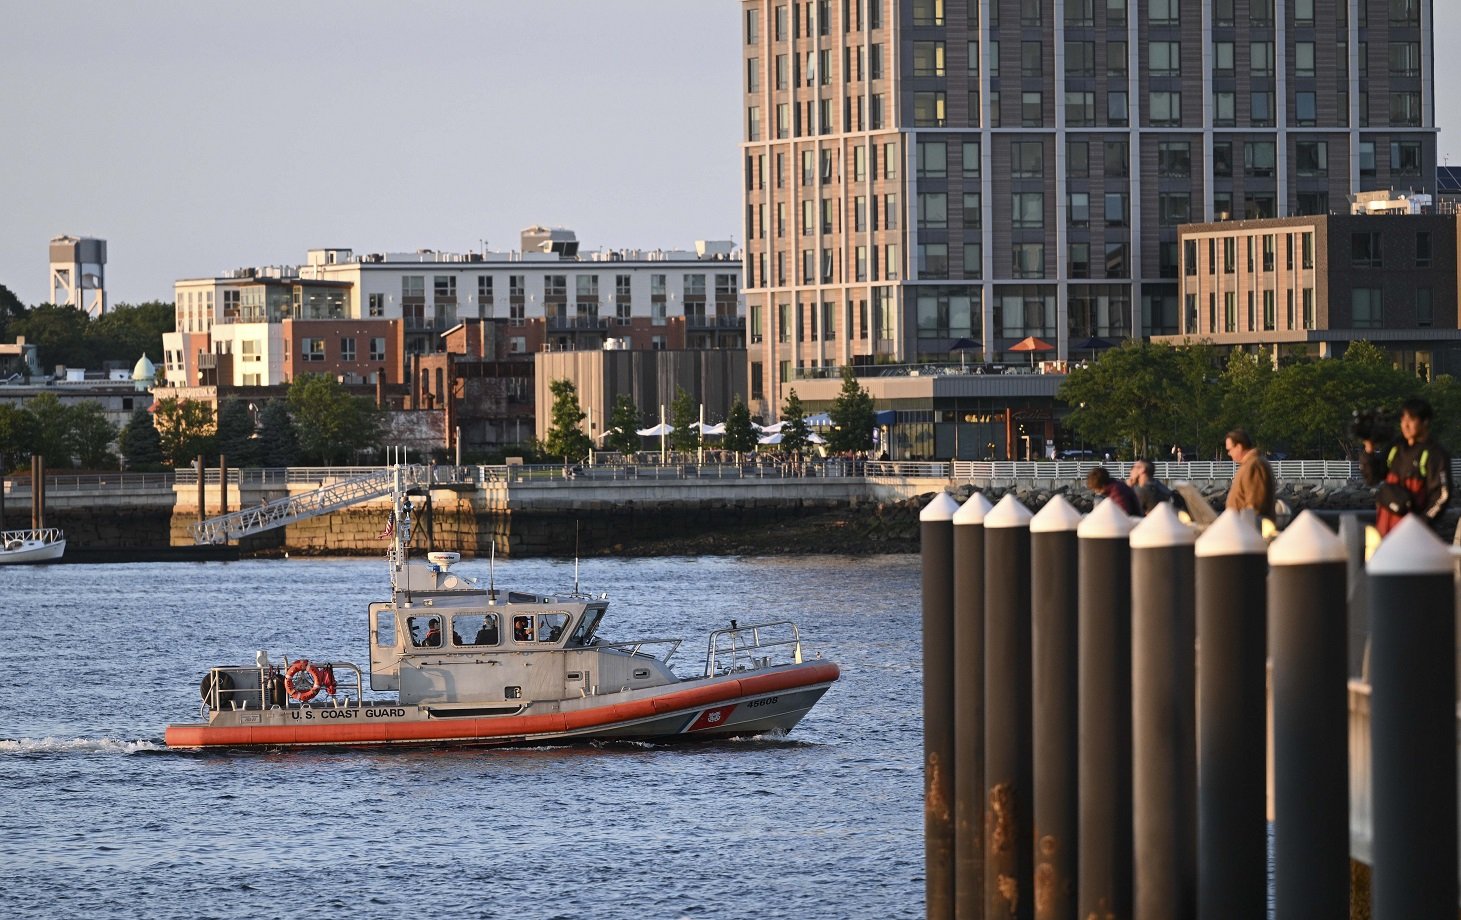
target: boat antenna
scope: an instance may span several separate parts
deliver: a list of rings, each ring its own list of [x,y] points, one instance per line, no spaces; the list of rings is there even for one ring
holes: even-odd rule
[[[489,555],[489,598],[495,600],[496,596],[495,585],[495,533],[491,539]]]
[[[579,546],[581,521],[575,520],[575,545],[574,568],[574,583],[573,594],[576,596],[580,594],[579,575]]]

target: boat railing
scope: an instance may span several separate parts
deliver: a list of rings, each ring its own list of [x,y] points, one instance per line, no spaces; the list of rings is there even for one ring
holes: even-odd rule
[[[798,626],[793,622],[788,620],[742,625],[733,620],[730,627],[713,632],[709,635],[705,676],[769,667],[775,664],[802,663],[803,658]]]
[[[289,699],[284,689],[283,669],[276,667],[261,668],[257,666],[224,666],[212,668],[204,682],[205,692],[202,702],[204,718],[211,711],[260,710],[302,705]],[[314,662],[319,666],[331,666],[335,671],[336,691],[334,696],[323,698],[323,705],[338,708],[360,708],[363,704],[363,673],[358,666],[348,662]]]
[[[683,642],[682,638],[648,638],[622,642],[609,642],[595,643],[594,648],[601,649],[618,649],[626,652],[630,655],[650,658],[667,663]],[[668,648],[662,656],[644,650],[646,646],[653,647],[664,646]]]
[[[33,541],[39,541],[46,544],[54,543],[63,539],[63,531],[59,528],[41,528],[24,530],[0,531],[0,547],[7,547],[14,541],[28,542]]]

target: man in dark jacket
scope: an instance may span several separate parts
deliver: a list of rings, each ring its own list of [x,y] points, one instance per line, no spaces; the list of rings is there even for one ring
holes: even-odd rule
[[[1417,513],[1434,531],[1451,498],[1450,458],[1447,451],[1429,436],[1433,409],[1425,399],[1411,398],[1401,405],[1400,436],[1379,451],[1371,440],[1364,440],[1361,467],[1367,484],[1381,486],[1377,491],[1377,529],[1383,538],[1407,513]]]
[[[1149,514],[1159,503],[1173,501],[1174,497],[1170,489],[1157,478],[1151,461],[1142,459],[1133,462],[1127,482],[1136,495],[1143,515]]]

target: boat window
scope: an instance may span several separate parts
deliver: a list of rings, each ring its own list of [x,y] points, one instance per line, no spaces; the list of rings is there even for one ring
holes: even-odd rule
[[[518,615],[514,617],[514,640],[517,642],[531,642],[534,636],[533,619],[531,615]]]
[[[495,613],[460,615],[452,617],[453,641],[456,646],[497,646],[500,642],[500,630],[499,615]]]
[[[569,620],[568,614],[560,612],[538,614],[537,619],[537,627],[538,641],[548,643],[556,643],[561,638]]]
[[[379,609],[372,611],[375,618],[375,643],[377,647],[392,648],[396,645],[396,623],[394,612],[388,609]]]
[[[441,646],[441,616],[413,616],[407,618],[407,625],[414,647],[436,648]]]
[[[585,612],[572,636],[570,644],[577,646],[589,644],[604,614],[604,608],[589,607]]]

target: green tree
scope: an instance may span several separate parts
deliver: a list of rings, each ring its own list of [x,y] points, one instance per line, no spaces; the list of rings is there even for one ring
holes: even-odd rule
[[[38,345],[38,362],[47,373],[59,364],[69,367],[87,367],[94,363],[86,333],[89,319],[85,311],[73,306],[59,306],[52,304],[42,304],[26,312],[24,316],[9,322],[9,336],[25,336],[28,343]]]
[[[1302,457],[1351,456],[1358,446],[1349,431],[1355,409],[1396,409],[1401,401],[1421,390],[1421,382],[1413,375],[1393,367],[1385,354],[1368,342],[1354,342],[1341,360],[1327,359],[1291,365],[1276,373],[1267,393],[1262,409],[1272,443]]]
[[[300,451],[295,427],[287,404],[282,400],[271,400],[260,409],[259,436],[261,447],[261,465],[272,468],[293,466],[297,463]]]
[[[158,471],[165,469],[160,437],[155,427],[152,413],[145,409],[136,409],[118,437],[121,453],[129,470],[141,472]]]
[[[1058,391],[1057,398],[1073,408],[1066,422],[1087,441],[1095,444],[1128,445],[1124,453],[1150,457],[1155,445],[1172,443],[1182,429],[1180,408],[1173,403],[1167,384],[1181,375],[1175,350],[1171,346],[1129,340],[1087,367],[1073,369]]]
[[[701,434],[698,424],[698,406],[692,396],[683,388],[677,387],[676,395],[671,405],[671,416],[670,423],[674,430],[669,434],[669,445],[672,450],[683,452],[695,451],[701,445]]]
[[[92,401],[84,401],[67,409],[67,418],[71,447],[82,468],[91,470],[114,469],[117,465],[116,457],[111,451],[111,446],[118,434],[118,428],[107,420],[99,403]]]
[[[842,388],[829,413],[832,420],[832,427],[828,441],[829,450],[837,453],[863,451],[870,451],[873,445],[872,436],[875,418],[873,399],[869,393],[859,385],[851,366],[842,367]]]
[[[788,454],[806,450],[810,443],[810,428],[807,423],[805,409],[794,388],[791,388],[781,410],[781,421],[785,423],[781,431],[782,437],[780,445],[781,449]]]
[[[561,457],[566,465],[571,460],[585,457],[591,447],[591,440],[581,429],[581,424],[586,415],[580,407],[575,386],[570,380],[560,379],[550,382],[550,390],[554,397],[551,409],[551,424],[544,442],[544,452],[555,457]]]
[[[4,285],[0,283],[0,341],[11,341],[12,337],[9,330],[9,325],[12,319],[18,319],[24,316],[27,312],[24,305],[17,296]]]
[[[1194,457],[1212,456],[1222,447],[1225,430],[1220,416],[1224,390],[1216,350],[1208,343],[1189,343],[1175,349],[1177,376],[1166,383],[1166,395],[1174,409],[1172,443],[1188,446],[1195,451]],[[1155,444],[1156,458],[1160,460],[1163,444]]]
[[[52,393],[43,393],[27,403],[25,410],[33,419],[31,452],[44,457],[48,466],[55,467],[70,466],[73,454],[69,409]]]
[[[378,439],[379,420],[373,403],[366,398],[351,396],[333,376],[318,374],[305,374],[294,379],[289,388],[287,399],[302,456],[308,462],[319,462],[327,465],[347,462],[355,451],[373,446]]]
[[[234,468],[255,467],[260,465],[261,446],[255,430],[254,416],[249,403],[243,399],[234,398],[222,400],[219,407],[217,429],[217,446],[219,454]]]
[[[119,304],[87,324],[84,334],[92,360],[120,362],[130,369],[144,353],[160,365],[161,361],[163,333],[175,331],[175,312],[173,304],[156,301],[152,301],[136,305]]]
[[[722,439],[723,448],[740,454],[754,451],[758,441],[758,435],[752,424],[748,408],[737,394],[727,416],[725,434]]]
[[[19,469],[27,464],[36,442],[35,417],[20,407],[9,404],[0,404],[0,468],[7,470]]]
[[[1249,352],[1235,351],[1230,354],[1221,376],[1221,427],[1224,435],[1231,429],[1241,427],[1247,430],[1258,443],[1266,445],[1272,441],[1273,421],[1265,413],[1266,397],[1276,374],[1268,355]]]
[[[209,404],[196,400],[165,397],[157,402],[154,414],[154,425],[159,435],[161,449],[166,463],[175,468],[188,466],[197,457],[202,456],[206,462],[216,455],[215,435],[216,431],[213,409]]]
[[[1434,415],[1431,430],[1432,436],[1455,454],[1461,447],[1461,381],[1450,375],[1437,376],[1423,387],[1420,395],[1433,405]]]
[[[632,399],[628,394],[622,393],[617,396],[611,411],[609,422],[609,430],[603,442],[606,449],[617,451],[627,456],[634,454],[639,449],[641,442],[637,431],[640,426],[639,412]]]

